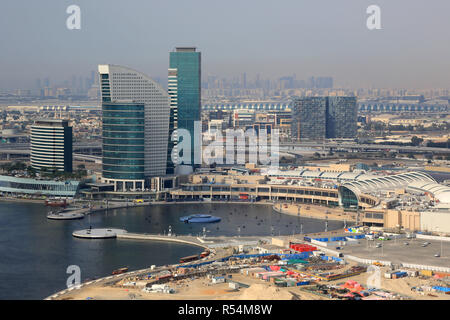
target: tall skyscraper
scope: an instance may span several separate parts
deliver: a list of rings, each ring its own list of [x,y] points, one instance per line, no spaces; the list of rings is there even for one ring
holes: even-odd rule
[[[72,128],[69,124],[69,120],[55,119],[40,119],[35,121],[31,128],[30,146],[31,150],[30,156],[31,160],[31,166],[35,169],[40,170],[44,168],[51,170],[63,171],[68,172],[72,172]]]
[[[170,108],[169,97],[165,90],[153,80],[144,74],[124,66],[110,65],[99,65],[98,69],[100,76],[100,81],[103,117],[103,166],[102,181],[109,183],[113,183],[116,191],[127,190],[144,189],[148,184],[148,178],[155,176],[162,176],[166,174],[166,163]]]
[[[174,52],[170,52],[169,71],[169,78],[168,91],[171,98],[171,117],[172,121],[171,130],[183,128],[189,131],[191,136],[191,155],[189,163],[182,163],[185,165],[190,165],[194,168],[195,152],[194,146],[196,138],[194,134],[194,123],[201,120],[201,53],[197,51],[195,47],[177,47]],[[168,173],[174,169],[169,167]],[[175,150],[178,152],[175,142]]]
[[[322,140],[328,138],[355,138],[357,133],[357,108],[356,97],[306,97],[293,99],[291,130],[293,138],[301,140]]]

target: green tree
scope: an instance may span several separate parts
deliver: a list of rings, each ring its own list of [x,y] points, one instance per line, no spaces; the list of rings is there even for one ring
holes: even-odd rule
[[[423,139],[421,138],[416,137],[418,136],[413,136],[411,139],[411,144],[414,146],[419,146],[423,141]]]

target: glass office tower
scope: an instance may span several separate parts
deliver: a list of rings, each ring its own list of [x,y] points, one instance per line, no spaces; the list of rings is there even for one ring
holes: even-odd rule
[[[357,104],[356,97],[344,96],[334,96],[332,97],[328,97],[327,128],[327,138],[338,138],[351,139],[356,138],[357,132]]]
[[[145,184],[144,165],[145,156],[144,152],[145,148],[144,143],[144,125],[145,121],[144,112],[144,104],[140,103],[113,103],[103,102],[102,107],[103,153],[103,164],[102,177],[105,179],[112,179],[116,186],[116,190],[127,190],[142,189]]]
[[[190,133],[191,137],[191,152],[190,163],[183,163],[194,167],[195,152],[194,143],[195,139],[194,132],[194,123],[201,120],[201,53],[196,51],[196,47],[177,47],[174,52],[170,52],[169,71],[169,81],[168,90],[171,97],[171,104],[172,130],[179,128],[187,129]]]
[[[103,120],[103,175],[102,180],[107,183],[113,183],[116,191],[143,189],[148,187],[149,178],[166,175],[167,148],[170,110],[169,97],[165,90],[153,80],[144,74],[126,67],[114,65],[99,65]]]
[[[293,99],[291,115],[292,115],[291,130],[293,138],[300,140],[319,140],[340,138],[345,139],[352,139],[356,138],[357,132],[357,108],[356,97],[343,96],[331,97],[313,97],[295,98]]]
[[[291,130],[293,138],[300,140],[321,140],[325,138],[326,130],[326,121],[327,99],[326,97],[307,97],[303,98],[297,98],[293,99]]]

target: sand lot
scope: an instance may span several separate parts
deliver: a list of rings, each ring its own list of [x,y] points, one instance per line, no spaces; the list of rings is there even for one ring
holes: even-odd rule
[[[212,284],[209,279],[205,278],[193,279],[195,280],[187,279],[169,283],[170,287],[176,290],[175,294],[157,293],[147,293],[142,291],[142,287],[131,287],[127,288],[121,287],[89,286],[78,290],[74,290],[58,298],[64,300],[84,300],[88,298],[96,300],[217,300],[329,300],[325,297],[321,296],[301,290],[301,287],[286,287],[282,288],[255,278],[239,274],[233,274],[231,281],[238,282],[249,286],[248,288],[242,287],[238,290],[231,290],[228,283]],[[380,274],[381,288],[387,290],[391,291],[416,300],[450,300],[450,296],[433,292],[436,297],[427,296],[429,292],[422,293],[411,291],[411,286],[415,286],[428,285],[428,286],[439,285],[438,280],[428,279],[422,279],[415,277],[411,277],[399,279],[387,279],[383,276],[387,268],[380,268]],[[365,273],[353,277],[330,282],[323,282],[323,284],[336,284],[345,282],[350,279],[359,282],[365,289],[372,273]]]
[[[58,298],[64,300],[84,300],[89,297],[95,300],[131,300],[135,299],[144,300],[185,300],[189,299],[196,300],[266,300],[286,300],[299,299],[310,300],[325,299],[313,294],[300,291],[297,287],[281,288],[276,287],[272,284],[247,276],[235,274],[231,280],[249,285],[248,288],[241,288],[237,291],[230,289],[228,283],[215,284],[211,284],[209,279],[204,278],[192,280],[183,280],[176,283],[170,283],[170,287],[176,290],[176,294],[154,293],[148,293],[142,292],[141,288],[129,288],[89,286],[79,290],[75,290]]]

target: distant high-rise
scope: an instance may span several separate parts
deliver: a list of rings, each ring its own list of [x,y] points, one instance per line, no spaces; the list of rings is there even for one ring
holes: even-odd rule
[[[165,90],[153,80],[144,74],[123,66],[111,65],[99,65],[100,82],[102,106],[103,138],[103,167],[102,180],[108,183],[113,183],[115,191],[126,190],[144,189],[148,184],[149,177],[166,175],[166,161],[170,110],[169,97]]]
[[[333,78],[331,77],[317,77],[315,80],[315,88],[322,89],[329,89],[333,88]]]
[[[183,128],[189,131],[191,136],[191,152],[190,163],[182,163],[185,165],[190,165],[194,168],[195,152],[194,146],[196,138],[194,134],[194,123],[201,120],[201,53],[197,51],[195,47],[177,47],[174,52],[170,52],[169,71],[169,78],[168,91],[171,98],[171,117],[172,121],[171,130],[179,129]],[[173,167],[168,169],[168,173],[173,173]],[[177,150],[175,142],[175,150]]]
[[[39,170],[44,169],[69,172],[72,172],[72,128],[69,124],[69,120],[53,119],[41,119],[35,121],[31,128],[30,146],[31,150],[30,156],[31,160],[31,166],[35,169]]]
[[[291,130],[293,138],[301,140],[307,139],[310,140],[320,140],[325,138],[326,132],[326,121],[327,97],[306,97],[304,98],[295,98],[293,101]]]
[[[326,126],[327,130],[326,135],[327,138],[346,138],[351,139],[356,137],[357,133],[357,113],[358,109],[356,97],[344,96],[334,96],[328,98],[327,122]]]
[[[328,138],[346,138],[348,139],[355,138],[357,133],[357,108],[356,97],[306,97],[304,98],[294,98],[293,100],[291,129],[292,135],[295,139],[304,140],[322,140]]]

